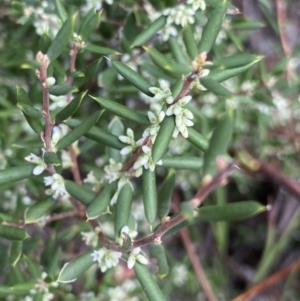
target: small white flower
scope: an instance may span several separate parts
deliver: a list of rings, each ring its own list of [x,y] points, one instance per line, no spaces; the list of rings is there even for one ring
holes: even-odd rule
[[[137,261],[145,265],[149,264],[148,263],[148,259],[142,254],[141,255],[141,251],[140,247],[133,249],[130,253],[128,258],[127,265],[129,269],[132,269],[136,261]]]
[[[160,33],[161,35],[161,37],[163,41],[167,41],[168,40],[170,36],[177,36],[178,32],[176,28],[176,27],[173,26],[169,24],[170,25],[167,25],[162,29]]]
[[[145,169],[149,169],[148,168],[152,171],[154,171],[155,167],[155,164],[153,160],[152,157],[152,153],[151,148],[146,145],[142,146],[143,153],[136,161],[133,166],[133,169],[140,169],[143,165]],[[156,164],[161,166],[162,162],[163,161],[159,160]]]
[[[61,108],[66,106],[67,104],[67,96],[65,95],[58,96],[52,95],[50,93],[50,98],[53,102],[50,104],[49,109],[51,110],[55,110],[57,108]]]
[[[187,0],[186,4],[187,3],[188,4],[192,4],[193,10],[196,11],[200,8],[201,10],[205,10],[206,8],[206,2],[203,0]]]
[[[33,163],[37,165],[34,169],[33,172],[34,175],[38,175],[42,173],[47,167],[47,165],[43,160],[41,157],[34,155],[36,154],[31,153],[29,156],[25,157],[25,160],[29,162]]]
[[[46,84],[47,88],[48,88],[52,87],[55,83],[56,81],[54,77],[48,77],[46,80]]]
[[[154,97],[150,100],[153,102],[161,102],[172,103],[173,101],[173,99],[171,91],[170,91],[168,83],[164,80],[159,80],[160,88],[155,87],[151,87],[150,86],[149,91],[154,94]]]
[[[45,186],[51,186],[51,188],[46,190],[46,194],[51,195],[52,195],[54,199],[56,199],[60,197],[64,198],[69,195],[68,194],[66,190],[64,185],[64,181],[63,177],[56,173],[51,176],[45,177],[44,176],[44,180]]]
[[[63,169],[68,169],[73,167],[73,163],[69,153],[68,151],[62,150],[61,153],[61,158]]]
[[[117,189],[112,198],[110,202],[110,205],[114,205],[117,201],[118,196],[121,189],[125,184],[128,180],[128,177],[126,176],[122,176],[119,180],[117,185]]]
[[[111,183],[115,181],[121,177],[122,173],[120,170],[122,169],[122,163],[117,163],[113,160],[115,159],[110,158],[109,160],[109,164],[104,166],[104,169],[105,173],[104,178],[108,180],[109,183]]]
[[[128,128],[126,132],[127,136],[123,135],[119,136],[119,140],[124,143],[129,145],[120,150],[121,155],[126,155],[136,151],[137,148],[141,145],[141,141],[135,141],[134,138],[134,133],[132,129]]]
[[[187,24],[192,24],[195,22],[194,15],[195,13],[192,9],[188,8],[183,5],[179,5],[174,8],[170,8],[166,9],[163,11],[163,15],[169,16],[167,18],[166,24],[169,25],[173,23],[177,25],[179,25],[179,24],[183,27]]]
[[[110,250],[104,247],[102,248],[94,251],[91,255],[93,257],[93,261],[99,262],[98,263],[99,268],[100,266],[101,272],[105,272],[108,269],[117,265],[123,253]]]
[[[126,234],[131,238],[129,239],[134,239],[138,234],[138,232],[134,230],[130,230],[128,226],[124,226],[121,230],[121,232],[120,230],[121,234],[120,237],[116,239],[116,241],[121,247],[124,243],[124,242],[127,238]]]
[[[185,265],[181,264],[179,264],[175,266],[172,271],[173,281],[174,284],[179,287],[183,285],[187,280],[188,276],[188,271]]]
[[[53,151],[56,151],[56,149],[55,147],[59,140],[63,137],[68,133],[68,126],[64,124],[59,124],[61,125],[55,126],[52,129],[51,146]]]
[[[158,117],[156,117],[154,113],[150,111],[148,111],[148,117],[152,125],[147,128],[146,129],[143,133],[143,137],[145,138],[148,136],[150,136],[152,141],[152,143],[154,143],[158,132],[160,127],[160,125],[159,125],[163,120],[165,116],[165,114],[162,110],[158,115]]]
[[[86,245],[91,246],[95,248],[97,246],[98,242],[98,233],[102,232],[101,231],[99,227],[97,227],[96,226],[95,231],[85,232],[81,232],[82,238],[82,240],[84,240],[86,244]]]
[[[83,182],[86,183],[93,185],[92,190],[92,191],[96,192],[100,191],[100,190],[103,186],[103,181],[99,181],[95,176],[93,172],[94,171],[90,171],[87,176],[88,177],[84,179]]]

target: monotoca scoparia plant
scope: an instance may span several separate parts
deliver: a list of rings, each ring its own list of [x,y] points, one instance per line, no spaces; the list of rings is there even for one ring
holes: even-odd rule
[[[2,130],[0,183],[3,194],[0,217],[1,261],[0,296],[6,300],[118,300],[129,301],[148,300],[152,301],[175,300],[174,291],[180,292],[176,300],[197,300],[224,300],[233,293],[225,290],[226,274],[222,268],[220,274],[205,274],[193,246],[187,227],[193,232],[197,231],[198,222],[210,224],[219,255],[215,254],[220,265],[228,251],[228,222],[251,218],[266,210],[267,206],[251,200],[226,203],[226,186],[229,176],[244,179],[239,170],[239,164],[228,152],[234,134],[240,138],[249,126],[250,111],[271,110],[271,106],[256,101],[252,105],[246,96],[255,90],[257,83],[250,80],[255,65],[263,57],[241,51],[247,30],[261,27],[260,23],[245,19],[229,0],[147,1],[87,1],[28,1],[4,2],[7,15],[7,34],[12,37],[2,64],[10,70],[14,83],[8,83],[0,100],[5,109],[1,117]],[[239,152],[239,160],[250,170],[255,170],[258,162],[244,152]],[[181,263],[178,243],[178,232],[182,236],[186,257]],[[192,271],[188,267],[189,257],[196,271],[200,289]],[[4,99],[16,99],[17,109]],[[209,198],[212,193],[216,198],[216,203]]]

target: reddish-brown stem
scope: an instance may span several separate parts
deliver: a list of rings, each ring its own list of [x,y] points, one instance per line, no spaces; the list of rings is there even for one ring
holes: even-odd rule
[[[252,297],[256,296],[266,290],[271,286],[275,285],[276,284],[280,281],[287,278],[287,277],[293,270],[298,269],[300,268],[300,259],[298,259],[292,263],[285,268],[275,273],[260,283],[254,286],[247,291],[243,293],[237,297],[231,300],[232,301],[243,301],[252,299]]]
[[[206,276],[203,268],[196,252],[194,246],[187,229],[185,228],[180,230],[180,235],[191,262],[196,274],[200,285],[202,286],[204,293],[209,301],[216,301],[218,300],[215,295]]]

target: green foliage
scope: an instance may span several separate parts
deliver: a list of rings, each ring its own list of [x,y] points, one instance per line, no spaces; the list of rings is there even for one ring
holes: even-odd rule
[[[0,92],[0,267],[0,298],[6,301],[43,300],[103,300],[146,301],[218,299],[206,296],[208,290],[221,300],[230,300],[242,292],[242,288],[263,280],[280,266],[289,252],[295,258],[299,228],[299,205],[292,199],[300,197],[298,183],[294,180],[299,174],[299,61],[299,45],[284,42],[284,31],[290,27],[278,23],[272,13],[272,1],[258,1],[256,8],[265,20],[252,20],[239,16],[237,9],[230,0],[144,1],[98,1],[95,8],[89,0],[75,1],[64,0],[1,2],[0,9],[5,13],[1,19]],[[272,57],[260,52],[261,41],[255,30],[268,26],[278,39],[272,42]],[[237,271],[228,269],[226,257],[243,269],[246,265],[252,278],[238,286],[235,280]],[[298,300],[297,279],[290,273],[286,288],[282,293],[281,300]],[[284,194],[268,188],[270,182],[285,190]],[[286,299],[287,291],[293,296]]]

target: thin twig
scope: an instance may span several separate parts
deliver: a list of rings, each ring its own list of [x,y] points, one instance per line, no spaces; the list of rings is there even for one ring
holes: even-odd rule
[[[209,301],[216,301],[218,300],[214,293],[206,276],[203,268],[196,252],[194,246],[187,229],[183,227],[180,231],[181,238],[183,242],[185,248],[191,261],[193,268],[194,269],[197,276],[199,282],[203,289],[204,293]]]
[[[266,290],[271,286],[276,284],[280,281],[287,278],[287,277],[293,270],[298,269],[300,268],[300,259],[298,259],[292,263],[285,268],[275,273],[266,279],[262,282],[254,286],[247,291],[235,298],[230,301],[246,301],[255,296],[256,296]]]

